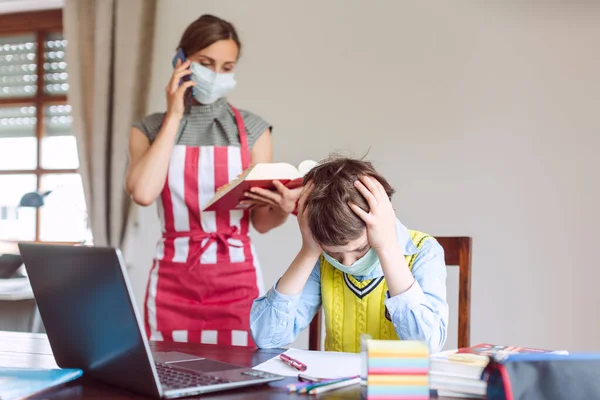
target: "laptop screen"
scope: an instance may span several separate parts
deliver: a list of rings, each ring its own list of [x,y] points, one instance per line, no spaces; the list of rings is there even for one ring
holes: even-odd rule
[[[80,246],[29,244],[20,243],[19,246],[44,325],[57,363],[61,368],[79,368],[91,375],[108,383],[153,396],[159,396],[161,391],[157,381],[154,365],[147,341],[142,331],[119,251],[114,249]]]

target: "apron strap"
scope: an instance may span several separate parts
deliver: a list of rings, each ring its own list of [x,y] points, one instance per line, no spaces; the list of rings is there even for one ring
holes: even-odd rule
[[[236,122],[239,134],[240,145],[241,149],[242,169],[245,170],[250,166],[251,160],[251,154],[248,143],[247,131],[241,114],[237,108],[230,104],[230,107],[234,115]]]
[[[235,118],[239,136],[241,151],[242,169],[245,170],[250,166],[251,162],[251,154],[248,142],[247,131],[241,114],[238,109],[233,106],[234,105],[229,104]],[[161,123],[161,127],[164,123],[166,118],[166,114]]]

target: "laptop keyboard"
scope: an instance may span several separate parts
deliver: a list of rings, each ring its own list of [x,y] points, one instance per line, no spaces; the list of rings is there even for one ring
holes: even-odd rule
[[[207,374],[190,372],[175,368],[168,364],[155,362],[156,367],[161,385],[166,389],[181,389],[219,384],[229,383],[230,381],[225,380],[218,377]]]

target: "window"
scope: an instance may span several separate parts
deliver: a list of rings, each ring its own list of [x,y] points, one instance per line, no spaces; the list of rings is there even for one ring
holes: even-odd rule
[[[62,35],[62,10],[36,12],[6,15],[0,15],[0,254],[19,241],[65,242],[74,243],[86,240],[88,236],[87,213],[80,174],[76,140],[73,134],[71,108],[67,101],[68,83],[68,71],[65,54],[68,46]],[[44,196],[44,204],[41,208],[19,207],[22,196],[30,192],[36,192]]]

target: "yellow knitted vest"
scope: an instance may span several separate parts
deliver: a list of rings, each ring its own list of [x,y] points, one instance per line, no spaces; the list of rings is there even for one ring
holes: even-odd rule
[[[373,339],[386,340],[399,340],[384,303],[388,289],[384,276],[359,282],[352,276],[344,273],[334,267],[321,256],[320,263],[322,305],[324,310],[326,327],[325,350],[331,351],[360,352],[360,335],[364,333],[370,334]],[[424,242],[432,237],[421,232],[409,230],[410,236],[417,249],[421,248]],[[406,257],[410,271],[418,253]]]

